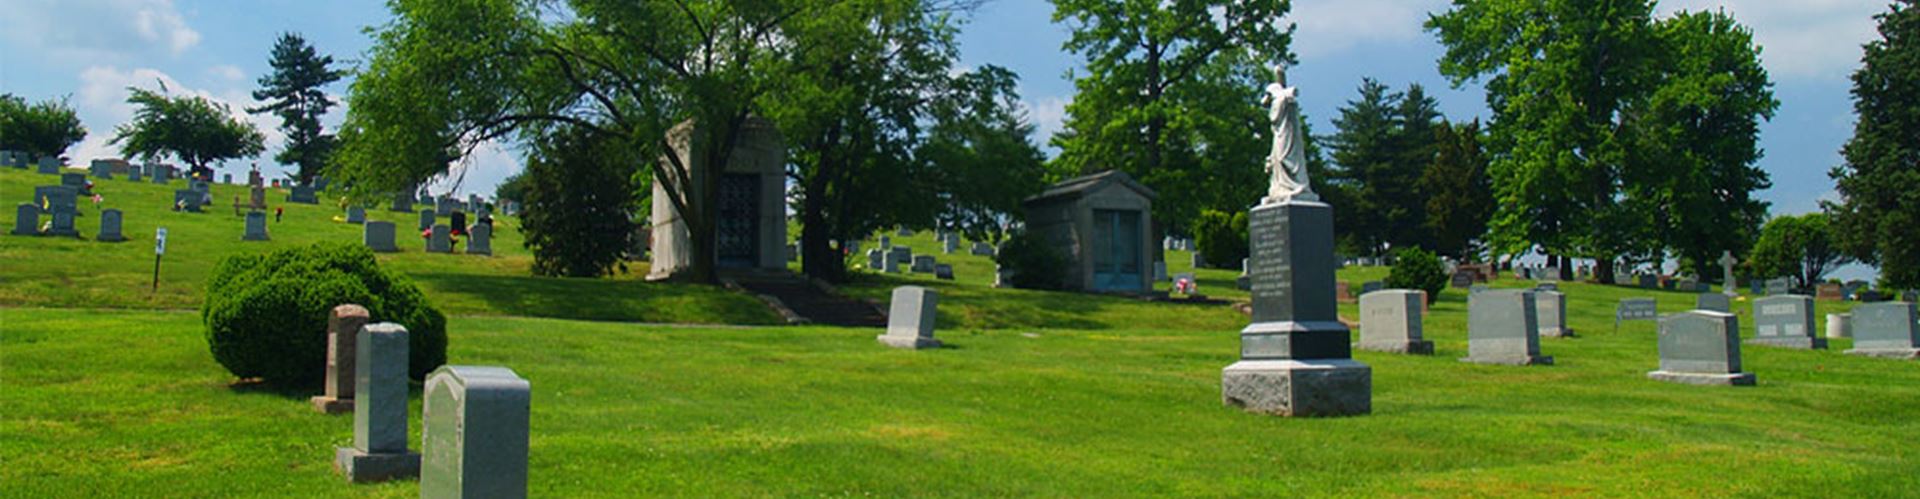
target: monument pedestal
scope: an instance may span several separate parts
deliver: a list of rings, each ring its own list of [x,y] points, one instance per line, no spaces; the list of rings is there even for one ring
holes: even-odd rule
[[[1522,356],[1476,357],[1471,356],[1459,359],[1461,362],[1495,365],[1522,366],[1533,365],[1554,365],[1554,360],[1553,356],[1521,355]]]
[[[392,453],[367,453],[351,447],[337,447],[334,468],[355,483],[363,483],[415,478],[419,475],[421,456],[414,452]]]
[[[1920,348],[1892,348],[1870,349],[1861,349],[1857,348],[1845,351],[1846,354],[1851,355],[1881,358],[1901,359],[1905,360],[1920,359]]]
[[[1354,347],[1363,350],[1387,353],[1421,355],[1432,355],[1434,351],[1434,345],[1432,341],[1426,340],[1388,340],[1384,341],[1362,341]]]
[[[1714,374],[1660,371],[1652,371],[1647,374],[1650,379],[1667,382],[1693,385],[1744,386],[1751,386],[1755,384],[1756,377],[1751,373]]]
[[[1322,360],[1243,360],[1225,368],[1222,375],[1223,403],[1258,413],[1292,417],[1344,416],[1371,413],[1371,370],[1369,366],[1350,359],[1326,359]]]
[[[315,396],[310,398],[310,403],[316,411],[330,415],[351,413],[353,410],[353,399],[349,398],[337,398],[325,395]]]
[[[1241,360],[1222,370],[1223,403],[1253,412],[1290,417],[1342,416],[1366,414],[1371,412],[1371,368],[1351,359],[1351,331],[1339,320],[1335,292],[1335,264],[1332,207],[1316,201],[1297,199],[1280,202],[1268,200],[1250,212],[1249,228],[1251,255],[1246,269],[1252,290],[1252,323],[1241,331]]]
[[[1828,348],[1826,339],[1808,336],[1803,337],[1791,337],[1759,338],[1748,340],[1749,344],[1788,348],[1820,350]]]

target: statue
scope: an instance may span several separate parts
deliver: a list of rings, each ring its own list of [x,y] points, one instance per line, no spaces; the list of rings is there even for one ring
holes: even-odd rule
[[[1268,85],[1261,104],[1268,106],[1273,136],[1272,149],[1265,163],[1265,168],[1272,177],[1266,202],[1280,203],[1292,200],[1317,201],[1318,197],[1312,192],[1306,164],[1305,146],[1300,119],[1297,87],[1287,87],[1286,64],[1275,65],[1276,82]]]

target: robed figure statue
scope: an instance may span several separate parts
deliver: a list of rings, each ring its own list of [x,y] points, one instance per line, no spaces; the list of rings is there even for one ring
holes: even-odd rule
[[[1276,82],[1266,86],[1266,94],[1262,99],[1262,104],[1268,106],[1273,142],[1271,151],[1265,162],[1265,167],[1271,178],[1266,202],[1281,203],[1291,200],[1317,201],[1318,197],[1311,191],[1306,161],[1305,146],[1299,108],[1297,87],[1287,87],[1286,68],[1284,63],[1274,67]]]

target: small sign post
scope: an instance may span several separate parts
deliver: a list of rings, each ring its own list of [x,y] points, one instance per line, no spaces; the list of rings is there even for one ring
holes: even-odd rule
[[[157,292],[161,259],[165,252],[168,232],[166,228],[161,227],[156,229],[155,264],[152,285],[152,290]]]

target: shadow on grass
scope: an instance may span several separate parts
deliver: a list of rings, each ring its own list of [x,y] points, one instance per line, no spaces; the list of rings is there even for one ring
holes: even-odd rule
[[[774,313],[754,298],[713,286],[678,283],[654,283],[633,279],[592,279],[435,273],[411,274],[413,279],[432,293],[444,295],[439,306],[448,313],[519,316],[582,320],[641,322],[772,325],[782,323]]]
[[[248,378],[229,383],[227,387],[232,393],[244,395],[267,395],[276,396],[287,399],[304,401],[323,392],[318,386],[310,387],[285,386],[269,383],[258,378]]]
[[[885,303],[894,287],[912,285],[925,287],[938,291],[940,311],[937,324],[938,328],[974,328],[981,329],[1036,328],[1091,330],[1113,329],[1124,326],[1095,318],[1108,316],[1115,306],[1140,302],[1132,298],[1068,292],[985,288],[948,281],[927,282],[888,275],[856,274],[851,282],[841,288],[849,294],[861,298],[876,298]],[[1124,322],[1125,317],[1112,317]]]

